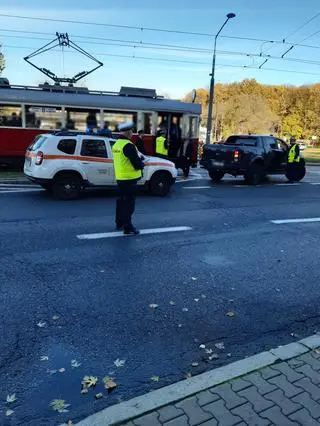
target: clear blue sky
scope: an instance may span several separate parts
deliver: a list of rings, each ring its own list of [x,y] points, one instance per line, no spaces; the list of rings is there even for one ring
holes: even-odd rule
[[[270,0],[266,1],[248,0],[175,0],[163,0],[159,2],[143,0],[130,1],[126,0],[75,0],[47,2],[34,0],[1,0],[0,13],[60,19],[68,19],[111,24],[121,24],[142,27],[153,27],[196,32],[215,33],[224,21],[226,13],[233,12],[238,16],[224,28],[223,35],[257,38],[272,40],[281,40],[320,11],[319,0]],[[103,62],[105,67],[86,79],[86,83],[91,89],[118,90],[121,85],[156,88],[158,92],[168,94],[173,97],[180,97],[193,88],[208,86],[212,55],[208,52],[173,51],[148,48],[107,45],[111,42],[88,39],[72,38],[76,42]],[[37,84],[44,79],[41,74],[24,62],[22,58],[54,37],[56,31],[67,32],[71,35],[165,44],[172,44],[212,49],[213,39],[209,37],[74,24],[26,20],[0,16],[0,39],[7,62],[7,68],[4,73],[13,84]],[[216,81],[225,82],[238,81],[244,78],[255,78],[262,83],[303,85],[320,81],[320,65],[272,59],[264,67],[301,72],[295,73],[235,68],[236,64],[260,66],[264,59],[218,53]],[[69,75],[88,68],[89,63],[76,54],[66,52],[63,59],[61,52],[55,52],[40,57],[37,63],[58,73]],[[261,51],[280,57],[287,47],[282,45],[265,44],[261,47],[261,42],[241,41],[219,38],[217,50],[257,53]],[[298,43],[315,32],[319,33],[304,42],[311,45],[320,46],[320,16],[290,37],[288,41]],[[320,50],[299,47],[293,49],[286,57],[320,62]],[[165,59],[170,61],[157,61],[127,58],[118,58],[111,55],[134,55],[157,59]],[[49,33],[44,35],[9,32],[5,30],[34,31]],[[173,60],[194,62],[198,63],[170,62]]]

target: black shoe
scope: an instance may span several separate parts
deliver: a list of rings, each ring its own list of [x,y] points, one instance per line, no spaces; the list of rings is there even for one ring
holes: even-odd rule
[[[135,228],[131,228],[129,229],[124,229],[124,235],[139,235],[140,233],[140,231]]]

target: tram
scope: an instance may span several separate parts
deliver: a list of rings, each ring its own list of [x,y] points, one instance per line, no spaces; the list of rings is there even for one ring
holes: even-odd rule
[[[136,140],[138,131],[142,130],[144,134],[144,143],[147,154],[154,155],[154,140],[159,128],[166,128],[171,154],[169,148],[169,157],[187,154],[191,167],[196,167],[198,158],[199,128],[199,120],[201,112],[201,105],[194,103],[188,103],[176,100],[166,99],[157,95],[156,90],[124,87],[118,92],[92,91],[87,88],[44,84],[37,87],[10,85],[7,79],[0,79],[0,166],[20,168],[23,164],[26,149],[39,134],[64,129],[83,131],[99,132],[105,127],[107,122],[113,135],[117,137],[118,125],[122,122],[131,120],[135,123],[136,132],[133,139]]]

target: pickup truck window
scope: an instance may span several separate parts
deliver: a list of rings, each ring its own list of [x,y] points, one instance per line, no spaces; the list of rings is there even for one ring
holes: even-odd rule
[[[265,148],[276,149],[280,149],[277,142],[275,138],[271,137],[264,137],[263,139],[265,147]]]
[[[257,146],[257,139],[256,137],[246,136],[231,136],[225,141],[225,145],[229,145],[248,146]]]

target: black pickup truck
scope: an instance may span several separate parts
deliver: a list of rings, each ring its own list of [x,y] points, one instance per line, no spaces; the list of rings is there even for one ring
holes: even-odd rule
[[[200,161],[200,165],[207,169],[210,177],[213,181],[218,182],[223,178],[225,174],[230,174],[234,176],[242,175],[247,183],[254,185],[259,184],[264,177],[268,175],[282,174],[287,175],[287,161],[289,146],[283,141],[273,136],[253,135],[232,135],[223,143],[204,145],[202,158]],[[300,181],[305,175],[305,163],[302,158],[295,174],[294,179],[290,178],[290,180]]]

